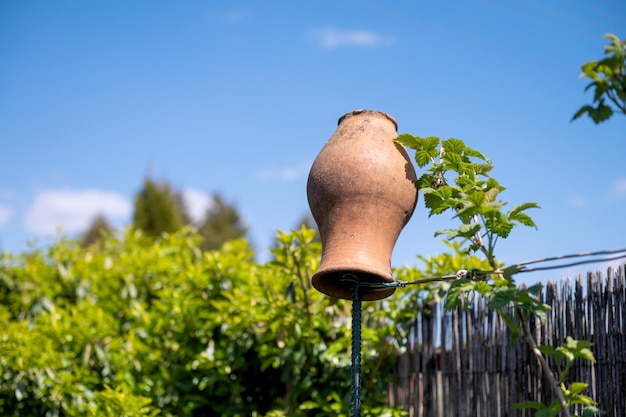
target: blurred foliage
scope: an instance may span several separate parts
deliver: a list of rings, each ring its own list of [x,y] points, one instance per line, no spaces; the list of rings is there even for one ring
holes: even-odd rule
[[[245,237],[247,232],[236,207],[225,202],[223,198],[218,194],[211,195],[211,205],[207,210],[202,221],[196,223],[192,220],[182,193],[173,189],[168,182],[157,183],[150,179],[146,179],[141,190],[136,195],[132,222],[133,228],[140,230],[146,235],[157,239],[164,233],[171,233],[185,226],[192,226],[198,229],[198,233],[201,238],[199,246],[202,251],[218,250],[227,241]],[[103,227],[101,223],[107,221],[102,217],[97,217],[82,237],[85,246],[96,241]],[[104,230],[108,231],[108,227]]]
[[[220,195],[216,194],[212,198],[212,205],[207,210],[204,220],[199,226],[198,230],[203,239],[200,245],[201,249],[206,250],[215,250],[220,248],[224,242],[235,239],[246,237],[247,229],[242,223],[240,215],[235,207],[226,203]]]
[[[94,244],[99,241],[103,234],[111,233],[111,228],[106,219],[102,214],[98,214],[92,221],[88,229],[84,233],[81,238],[81,245],[84,247]]]
[[[178,199],[167,182],[157,183],[148,178],[144,180],[143,187],[136,196],[132,223],[134,228],[142,230],[144,234],[151,236],[156,238],[165,232],[174,232],[183,226],[183,221],[186,216],[180,208],[180,197]]]
[[[315,235],[313,239],[314,242],[321,242],[321,237],[316,223],[311,214],[307,214],[307,215],[302,216],[298,222],[296,223],[298,228],[304,227],[308,229],[311,229],[315,231]]]
[[[310,287],[310,278],[320,262],[320,243],[313,242],[314,230],[304,229],[278,234],[272,261],[261,264],[254,261],[252,249],[244,239],[229,241],[217,251],[200,251],[201,237],[189,227],[154,239],[135,229],[103,236],[98,244],[83,248],[77,241],[59,240],[53,246],[16,255],[4,253],[0,257],[0,416],[349,416],[351,370],[351,303],[325,296]],[[397,353],[408,345],[410,322],[435,294],[427,287],[415,286],[383,301],[363,303],[363,416],[402,416],[403,411],[386,407],[388,385]],[[448,273],[447,267],[456,268],[454,256],[444,261],[425,260],[432,272],[406,268],[396,271],[403,280],[415,280],[427,272]]]

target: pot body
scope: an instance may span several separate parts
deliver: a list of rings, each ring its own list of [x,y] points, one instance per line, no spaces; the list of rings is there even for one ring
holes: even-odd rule
[[[414,210],[417,200],[416,174],[410,158],[402,145],[394,141],[397,136],[397,125],[394,119],[385,113],[368,110],[357,110],[340,117],[338,127],[315,160],[308,177],[307,194],[312,214],[318,226],[323,248],[320,267],[312,278],[313,287],[328,295],[344,299],[352,299],[354,283],[344,282],[345,277],[364,283],[394,282],[391,272],[391,257],[393,248],[402,229],[408,222]],[[384,298],[392,294],[396,288],[390,287],[374,290],[362,285],[359,290],[361,300],[374,300]]]

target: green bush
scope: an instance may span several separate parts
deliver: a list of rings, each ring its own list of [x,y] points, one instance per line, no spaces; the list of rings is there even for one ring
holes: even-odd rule
[[[310,288],[310,276],[317,269],[321,245],[313,241],[314,231],[304,229],[287,233],[279,232],[272,261],[262,264],[255,262],[253,252],[245,240],[230,241],[218,251],[200,252],[198,235],[188,228],[155,240],[130,229],[121,237],[110,235],[84,249],[75,241],[61,239],[48,249],[31,251],[17,255],[4,254],[0,260],[0,415],[7,416],[348,416],[350,393],[351,302],[330,298]],[[397,350],[405,345],[408,335],[401,311],[410,303],[410,317],[429,293],[416,287],[410,297],[394,297],[383,301],[363,303],[363,415],[403,416],[403,412],[386,407],[386,391]],[[419,272],[405,269],[402,277],[413,278]]]

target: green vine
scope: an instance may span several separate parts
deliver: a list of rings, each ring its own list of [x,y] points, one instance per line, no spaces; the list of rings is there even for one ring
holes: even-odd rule
[[[523,340],[529,347],[539,362],[556,398],[552,403],[526,402],[518,405],[514,408],[530,408],[536,410],[535,417],[555,416],[561,413],[566,417],[570,417],[572,405],[584,404],[583,416],[587,417],[601,412],[594,401],[582,393],[588,386],[583,382],[567,382],[569,370],[574,360],[579,359],[594,361],[588,341],[576,341],[570,338],[560,347],[538,346],[527,324],[536,316],[544,323],[550,307],[539,300],[540,284],[525,288],[515,286],[514,276],[520,271],[520,266],[502,267],[495,255],[496,244],[500,238],[507,238],[514,227],[520,225],[536,228],[536,224],[527,213],[529,209],[540,208],[535,202],[527,202],[505,211],[507,203],[498,198],[505,188],[489,174],[493,167],[491,161],[482,153],[465,145],[463,141],[453,138],[441,141],[438,137],[420,137],[402,133],[396,140],[414,151],[416,164],[425,171],[417,181],[430,216],[451,212],[458,221],[457,227],[438,231],[435,235],[444,235],[448,241],[460,240],[467,254],[481,253],[491,267],[491,271],[470,269],[450,286],[446,294],[444,304],[447,309],[455,309],[463,306],[468,293],[475,292],[488,300],[488,307],[496,312],[512,331],[515,338]],[[556,365],[556,372],[549,367],[547,357],[551,357]]]

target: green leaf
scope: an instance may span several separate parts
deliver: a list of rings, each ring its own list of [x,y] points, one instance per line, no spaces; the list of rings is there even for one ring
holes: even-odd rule
[[[473,237],[481,230],[482,224],[480,223],[473,223],[471,224],[462,224],[459,229],[460,236],[462,236],[468,238],[468,239]]]
[[[596,361],[593,354],[591,350],[586,348],[584,348],[578,351],[578,356],[583,359],[590,361],[590,362],[595,363]]]
[[[494,202],[497,196],[500,192],[500,190],[499,189],[494,187],[495,188],[491,188],[486,192],[485,193],[485,201],[490,202]]]
[[[413,149],[418,147],[419,145],[420,147],[420,142],[417,137],[407,133],[406,133],[399,135],[395,140],[403,145]]]
[[[581,68],[583,77],[584,76],[586,76],[590,78],[595,79],[597,78],[597,71],[598,61],[592,61],[585,63]]]
[[[523,270],[523,266],[521,266],[516,264],[505,268],[503,272],[504,277],[508,280],[510,279],[516,274]]]
[[[596,124],[600,123],[610,118],[613,114],[612,108],[606,105],[602,101],[598,104],[597,108],[589,112],[591,117]]]
[[[588,341],[584,340],[578,340],[574,339],[570,336],[567,336],[565,346],[569,349],[573,350],[577,350],[591,347],[592,343]]]
[[[319,404],[313,401],[308,400],[301,403],[298,408],[301,410],[310,410],[319,408]]]
[[[607,46],[605,47],[605,51],[610,52],[618,52],[620,49],[622,54],[626,53],[625,52],[624,50],[626,47],[626,45],[623,45],[619,38],[613,34],[609,33],[605,33],[602,37],[612,41],[612,45]]]
[[[429,216],[440,214],[450,209],[455,209],[464,203],[459,199],[453,196],[456,188],[449,186],[444,186],[436,190],[431,188],[423,190],[425,206],[430,209]]]
[[[436,237],[438,236],[445,235],[447,240],[452,240],[458,237],[462,237],[460,230],[458,229],[442,229],[444,230],[439,230],[435,232],[434,236]]]
[[[307,244],[311,243],[315,239],[316,233],[317,233],[315,229],[311,229],[307,228],[303,223],[299,231],[295,233],[297,237],[299,232],[301,239],[299,239],[301,244]]]
[[[474,288],[474,290],[483,296],[489,296],[493,290],[492,286],[486,282],[482,281],[478,282],[477,282]]]
[[[563,346],[560,346],[556,348],[563,356],[564,359],[569,362],[573,362],[574,358],[575,360],[575,355],[569,350]]]
[[[554,417],[559,415],[560,413],[560,404],[558,409],[551,409],[553,408],[548,409],[540,410],[535,413],[534,417]]]
[[[532,202],[528,202],[516,206],[511,209],[507,214],[507,218],[511,221],[515,221],[520,223],[526,226],[537,228],[537,227],[533,220],[527,215],[523,212],[532,208],[540,208],[536,203]]]
[[[574,356],[572,357],[578,357],[589,361],[595,364],[595,359],[592,352],[589,348],[593,345],[591,342],[584,340],[576,340],[569,336],[568,336],[565,344],[560,348]]]
[[[478,223],[473,223],[469,224],[463,224],[457,229],[448,229],[440,230],[435,232],[435,237],[442,235],[445,235],[447,240],[452,240],[458,238],[464,238],[468,240],[472,238],[481,230],[482,224]]]
[[[579,118],[593,110],[593,107],[589,105],[584,105],[574,114],[571,120],[572,121],[573,121]]]
[[[444,308],[449,311],[461,307],[463,303],[463,299],[462,298],[466,292],[470,291],[475,287],[475,282],[465,278],[453,282],[453,283],[447,291],[447,295],[444,304]]]
[[[573,405],[577,404],[588,405],[595,405],[596,403],[591,397],[584,395],[579,394],[569,398],[569,404]]]
[[[540,309],[536,309],[532,312],[541,320],[539,321],[543,324],[545,324],[547,319],[547,314],[545,310]]]
[[[581,417],[591,417],[597,414],[602,415],[606,414],[605,412],[594,405],[588,405],[583,409],[583,413]]]
[[[433,136],[428,136],[430,137],[423,138],[422,141],[422,145],[423,149],[427,150],[433,157],[437,156],[439,152],[438,148],[440,141],[439,137]]]
[[[535,284],[527,288],[526,291],[527,292],[535,296],[539,296],[543,288],[543,284],[541,282],[536,284]]]
[[[463,168],[464,168],[466,163],[462,159],[461,155],[454,153],[446,152],[443,159],[446,163],[450,169],[456,172],[463,172]]]
[[[466,148],[464,142],[461,140],[453,138],[449,138],[442,142],[442,146],[446,153],[462,155]]]
[[[498,288],[488,303],[489,309],[497,309],[504,308],[516,299],[518,292],[515,288]]]
[[[415,156],[415,160],[418,166],[421,168],[429,164],[434,156],[426,150],[424,149],[418,149],[420,150],[416,150]]]
[[[501,212],[496,212],[489,215],[486,223],[488,229],[498,236],[504,238],[508,237],[515,224],[507,219]]]
[[[524,213],[519,213],[513,218],[509,217],[509,220],[513,221],[517,221],[519,223],[529,227],[533,227],[533,228],[537,229],[537,225],[534,222],[531,217]]]
[[[431,188],[432,192],[425,192],[422,189],[424,196],[424,203],[426,208],[430,209],[429,217],[433,215],[442,213],[446,208],[441,206],[443,206],[444,200],[436,193]]]
[[[439,153],[437,147],[439,143],[439,137],[429,137],[423,138],[406,134],[402,134],[396,138],[396,141],[414,150],[415,150],[415,160],[419,167],[421,168],[429,164]]]
[[[586,389],[587,389],[588,385],[587,383],[579,382],[572,382],[568,390],[568,395],[573,396],[582,392]]]
[[[486,162],[487,164],[488,165],[482,164],[479,165],[482,167],[487,167],[491,170],[491,160],[488,158],[482,153],[474,149],[467,147],[466,147],[464,151],[465,155],[469,157],[474,157]]]

